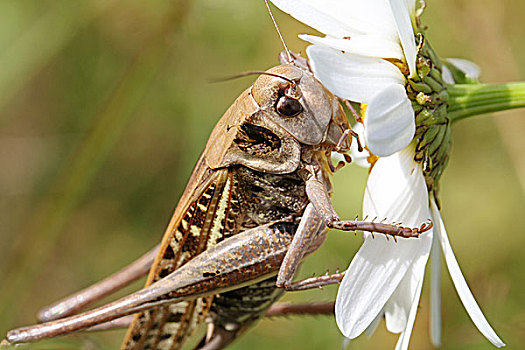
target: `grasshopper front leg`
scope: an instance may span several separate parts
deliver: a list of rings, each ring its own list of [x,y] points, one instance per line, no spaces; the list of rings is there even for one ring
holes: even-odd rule
[[[311,243],[315,241],[317,236],[328,228],[332,228],[347,231],[364,231],[381,233],[395,238],[399,237],[408,238],[417,238],[422,233],[432,228],[432,222],[428,223],[423,223],[419,228],[411,228],[398,225],[354,220],[348,220],[344,221],[340,220],[331,203],[329,194],[324,183],[316,178],[313,171],[309,171],[306,180],[306,191],[310,202],[304,213],[299,226],[279,271],[276,285],[287,290],[299,290],[298,285],[293,283],[293,277],[306,251],[311,250]]]
[[[407,238],[417,238],[422,233],[431,229],[433,225],[431,221],[427,223],[422,223],[420,227],[416,228],[411,228],[395,224],[387,224],[380,222],[375,222],[352,220],[340,220],[332,204],[327,190],[325,184],[316,178],[313,172],[308,175],[306,182],[306,190],[308,197],[328,228],[332,228],[347,231],[364,231],[381,233],[388,236]]]

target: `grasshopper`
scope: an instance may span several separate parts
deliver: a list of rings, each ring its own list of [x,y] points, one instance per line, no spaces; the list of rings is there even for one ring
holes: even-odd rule
[[[27,342],[56,336],[87,328],[104,329],[130,325],[121,349],[179,349],[204,320],[208,325],[208,333],[197,346],[202,349],[221,349],[229,344],[266,314],[286,290],[300,290],[340,281],[343,273],[293,283],[293,276],[303,258],[321,246],[329,228],[377,232],[397,237],[416,237],[431,226],[426,224],[413,228],[374,222],[340,221],[330,201],[332,191],[329,176],[336,168],[331,164],[330,155],[333,151],[345,154],[349,150],[353,133],[338,99],[316,80],[304,62],[294,57],[286,47],[285,63],[261,73],[251,86],[240,95],[215,126],[190,178],[160,244],[134,263],[109,278],[42,311],[39,315],[42,324],[11,330],[6,339],[13,343]],[[80,309],[146,274],[149,269],[146,287],[128,296],[90,311],[74,315]]]

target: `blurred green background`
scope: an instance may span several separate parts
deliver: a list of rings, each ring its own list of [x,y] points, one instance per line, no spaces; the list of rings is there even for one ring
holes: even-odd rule
[[[113,0],[53,0],[27,1],[2,0],[0,6],[0,334],[11,328],[34,323],[37,309],[102,278],[135,259],[159,241],[194,164],[216,122],[231,103],[252,81],[254,77],[213,84],[212,79],[254,69],[266,69],[278,63],[277,57],[282,48],[262,1],[224,0],[165,1]],[[442,213],[457,257],[476,298],[495,329],[512,350],[525,345],[525,271],[523,267],[525,214],[525,110],[466,120],[455,126],[452,158],[441,184]],[[482,82],[501,82],[525,79],[524,2],[519,0],[429,1],[423,20],[429,27],[428,37],[441,57],[460,57],[474,60],[482,67]],[[232,349],[339,349],[342,340],[332,317],[266,319],[235,343]],[[492,349],[471,323],[444,268],[443,275],[443,349]],[[302,266],[301,278],[345,268],[362,241],[362,236],[332,231],[326,244]],[[367,171],[349,165],[335,176],[335,207],[342,216],[350,219],[359,213]],[[111,331],[104,333],[78,334],[27,346],[36,349],[116,349],[125,331]],[[411,349],[431,349],[428,334],[429,295],[426,282],[411,343]],[[295,34],[316,32],[276,10],[275,15],[290,48],[303,53],[306,46]],[[382,323],[371,340],[363,336],[350,344],[349,349],[393,349],[397,337],[386,332]],[[328,301],[334,299],[337,287],[285,296],[286,301]],[[142,280],[120,294],[140,288]]]

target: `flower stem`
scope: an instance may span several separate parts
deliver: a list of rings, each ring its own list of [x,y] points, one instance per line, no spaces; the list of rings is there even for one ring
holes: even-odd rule
[[[464,118],[477,115],[517,108],[525,107],[525,82],[510,82],[512,83],[490,84],[462,84],[448,85],[449,101],[448,115],[453,123]]]

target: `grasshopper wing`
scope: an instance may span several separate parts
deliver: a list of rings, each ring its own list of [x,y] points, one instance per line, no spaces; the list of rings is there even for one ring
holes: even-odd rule
[[[203,156],[201,156],[192,174],[185,190],[164,235],[159,252],[149,274],[146,286],[150,285],[166,276],[218,242],[226,238],[224,233],[232,200],[231,189],[232,176],[228,168],[213,170],[207,166]],[[180,348],[184,342],[193,332],[203,319],[210,307],[213,296],[158,307],[137,314],[129,328],[122,347],[124,349],[167,349]]]

